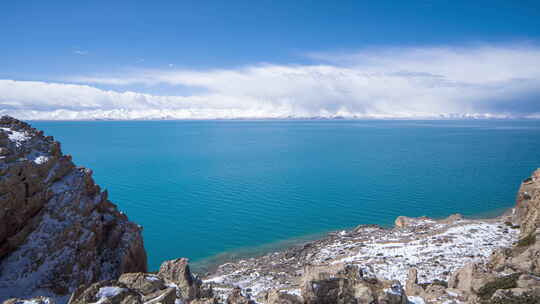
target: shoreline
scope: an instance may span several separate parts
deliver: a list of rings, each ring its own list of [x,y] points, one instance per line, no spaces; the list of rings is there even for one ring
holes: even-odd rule
[[[259,257],[253,257],[223,264],[214,271],[202,276],[203,282],[212,284],[215,292],[221,299],[226,299],[237,285],[244,290],[249,298],[256,299],[272,288],[298,296],[302,284],[297,275],[306,271],[305,267],[312,265],[331,267],[344,264],[353,264],[368,268],[377,278],[398,280],[404,287],[409,267],[415,267],[419,274],[419,282],[448,281],[450,273],[469,263],[486,261],[493,251],[502,247],[508,247],[517,241],[518,229],[505,225],[510,220],[512,207],[504,213],[496,217],[480,219],[464,218],[455,214],[443,219],[398,217],[394,228],[386,228],[376,225],[360,225],[351,230],[336,231],[329,233],[323,238],[281,251],[271,252]]]
[[[367,223],[348,227],[341,229],[334,229],[281,240],[276,241],[259,245],[242,247],[229,250],[204,258],[193,261],[190,261],[190,266],[193,272],[203,277],[207,273],[215,272],[222,264],[234,263],[248,259],[257,259],[273,253],[286,252],[313,242],[321,241],[341,232],[345,231],[348,232],[363,226],[379,227],[385,230],[392,230],[396,225],[384,225],[372,223]],[[508,215],[515,208],[511,207],[505,208],[498,208],[488,211],[472,215],[463,216],[463,219],[483,221],[495,220]],[[425,215],[418,218],[426,217],[436,221],[443,220],[452,214],[445,217],[432,217]]]

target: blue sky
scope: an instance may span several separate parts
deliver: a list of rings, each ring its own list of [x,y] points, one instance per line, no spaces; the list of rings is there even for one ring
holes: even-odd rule
[[[327,116],[412,117],[449,115],[520,116],[540,112],[537,100],[539,75],[540,4],[536,1],[442,1],[55,1],[4,1],[0,7],[0,111],[25,118],[77,119],[106,117],[119,119],[170,117],[174,118]],[[465,90],[463,98],[459,98],[456,85]],[[505,88],[494,97],[492,87]],[[404,94],[383,95],[390,89]],[[273,89],[265,93],[265,81]]]

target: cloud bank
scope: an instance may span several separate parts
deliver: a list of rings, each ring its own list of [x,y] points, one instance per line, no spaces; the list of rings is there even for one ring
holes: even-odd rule
[[[448,47],[430,48],[390,48],[365,50],[360,52],[308,54],[315,63],[302,65],[258,64],[230,69],[196,70],[134,70],[106,75],[79,75],[66,78],[64,83],[37,81],[0,80],[0,114],[8,114],[24,119],[201,119],[224,118],[310,118],[314,117],[377,118],[496,118],[519,117],[540,118],[540,48],[533,46],[472,46],[457,48]],[[162,85],[194,88],[197,93],[183,96],[145,94],[124,90],[141,85],[145,88]],[[115,88],[111,90],[99,89],[104,85]]]

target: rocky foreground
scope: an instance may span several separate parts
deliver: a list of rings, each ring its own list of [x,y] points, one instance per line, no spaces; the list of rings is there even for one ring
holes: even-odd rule
[[[68,298],[73,290],[82,284],[89,284],[100,280],[115,279],[123,272],[146,271],[146,257],[140,227],[133,223],[108,200],[106,192],[102,192],[92,179],[92,170],[75,167],[70,156],[62,154],[59,143],[23,122],[4,116],[0,120],[0,300],[15,297],[38,295],[51,296],[60,300]]]
[[[164,262],[157,273],[146,273],[146,258],[139,227],[127,220],[94,184],[89,170],[75,167],[68,156],[62,155],[58,143],[22,122],[4,116],[0,121],[0,257],[0,300],[4,303],[48,304],[57,303],[84,304],[90,303],[203,304],[218,303],[237,304],[260,303],[273,304],[388,303],[540,303],[540,243],[536,242],[540,220],[540,169],[522,183],[518,193],[516,207],[496,219],[465,219],[457,214],[441,220],[399,217],[393,230],[364,224],[352,230],[332,233],[323,239],[264,256],[223,264],[214,271],[200,277],[191,273],[187,259],[182,258]]]

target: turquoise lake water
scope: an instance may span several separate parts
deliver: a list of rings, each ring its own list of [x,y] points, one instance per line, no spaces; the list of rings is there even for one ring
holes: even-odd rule
[[[107,189],[111,200],[133,220],[144,227],[144,238],[151,270],[156,270],[164,259],[187,257],[202,264],[212,257],[227,257],[236,253],[269,250],[330,231],[366,224],[391,225],[398,215],[442,217],[456,212],[471,216],[491,215],[513,205],[517,189],[521,181],[540,165],[540,121],[149,121],[127,122],[30,122],[62,142],[63,153],[72,154],[76,164],[92,168],[98,184]]]

